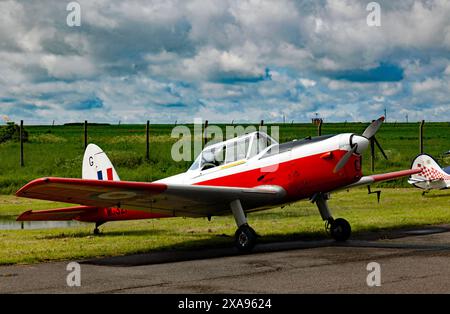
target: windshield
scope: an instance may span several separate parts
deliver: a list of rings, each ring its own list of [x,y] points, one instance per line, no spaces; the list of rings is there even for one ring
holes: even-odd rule
[[[190,170],[195,170],[199,169],[204,170],[243,160],[250,158],[258,154],[270,146],[277,143],[275,141],[264,133],[260,132],[255,132],[244,136],[226,141],[222,143],[216,144],[210,147],[206,147],[198,157],[189,169]]]
[[[248,137],[243,139],[231,142],[226,145],[226,156],[225,163],[229,163],[244,159],[246,158],[248,149],[250,144],[250,138]]]
[[[249,153],[248,158],[250,158],[256,155],[257,155],[271,145],[277,143],[265,134],[260,132],[256,132],[253,138],[253,139]]]

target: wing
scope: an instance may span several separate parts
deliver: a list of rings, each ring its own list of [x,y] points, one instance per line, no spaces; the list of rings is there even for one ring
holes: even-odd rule
[[[229,203],[238,198],[246,211],[271,207],[271,205],[278,203],[284,198],[285,192],[280,186],[264,186],[256,188],[244,188],[173,184],[91,180],[60,178],[41,178],[33,181],[24,186],[15,195],[23,197],[99,207],[112,207],[136,210],[140,210],[172,216],[201,217],[226,214],[230,213]]]
[[[75,206],[77,207],[62,208],[47,210],[34,211],[30,210],[23,213],[15,220],[19,221],[67,221],[77,219],[87,214],[97,213],[97,207],[87,206]]]
[[[369,176],[365,176],[359,179],[358,181],[338,189],[336,190],[343,190],[347,189],[364,185],[369,185],[378,182],[386,181],[391,180],[402,177],[408,176],[419,173],[423,170],[419,169],[407,169],[409,170],[404,170],[393,172],[382,174],[378,174]]]

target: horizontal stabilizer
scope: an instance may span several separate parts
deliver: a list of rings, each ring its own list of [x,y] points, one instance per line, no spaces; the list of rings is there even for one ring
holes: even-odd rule
[[[17,221],[62,221],[79,220],[82,216],[87,214],[96,213],[98,207],[90,206],[78,206],[74,207],[60,208],[48,210],[42,210],[36,211],[30,210],[23,213],[17,218]]]
[[[338,190],[342,190],[356,187],[361,186],[370,185],[374,183],[385,181],[393,180],[399,178],[416,174],[422,171],[419,169],[410,169],[408,170],[402,170],[388,173],[371,175],[362,177],[357,181],[353,183],[343,187],[336,189]]]

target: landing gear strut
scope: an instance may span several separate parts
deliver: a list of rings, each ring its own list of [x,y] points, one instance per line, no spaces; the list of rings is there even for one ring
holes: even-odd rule
[[[254,247],[256,243],[257,239],[257,235],[255,231],[248,225],[240,200],[236,200],[232,202],[231,201],[230,206],[238,228],[235,234],[235,245],[239,251],[244,252],[250,252]]]
[[[334,219],[332,216],[328,206],[327,201],[329,198],[329,194],[318,193],[312,198],[312,202],[316,204],[323,220],[326,222],[325,227],[327,231],[331,236],[334,240],[341,242],[345,241],[349,239],[351,234],[351,227],[347,220],[340,218]]]
[[[94,235],[98,235],[100,234],[100,230],[97,228],[105,223],[103,222],[96,222],[95,225],[95,229],[93,231]]]

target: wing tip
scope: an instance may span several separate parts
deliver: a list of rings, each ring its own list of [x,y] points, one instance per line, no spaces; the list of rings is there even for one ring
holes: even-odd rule
[[[20,197],[26,197],[26,192],[31,188],[38,185],[47,183],[51,180],[50,179],[49,177],[45,177],[43,178],[39,178],[31,181],[26,184],[16,191],[15,196]]]
[[[27,210],[29,211],[26,211],[20,214],[16,219],[16,221],[26,221],[26,217],[30,215],[32,212],[32,210]]]

